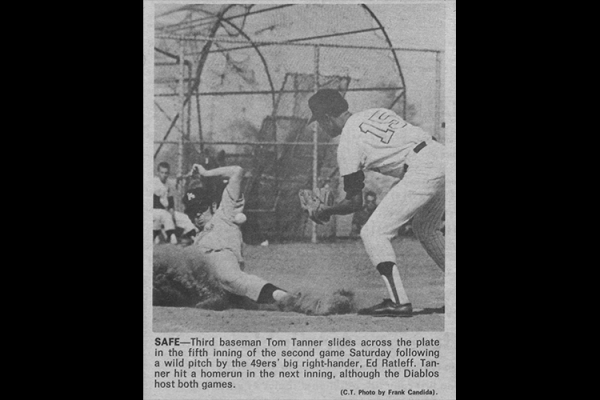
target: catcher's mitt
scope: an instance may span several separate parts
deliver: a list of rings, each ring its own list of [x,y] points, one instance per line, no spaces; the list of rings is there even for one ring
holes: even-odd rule
[[[310,190],[303,189],[299,191],[299,196],[302,209],[306,212],[311,220],[318,224],[322,224],[329,221],[330,217],[319,217],[318,212],[323,210],[332,206],[334,201],[330,188],[320,188],[322,189]]]

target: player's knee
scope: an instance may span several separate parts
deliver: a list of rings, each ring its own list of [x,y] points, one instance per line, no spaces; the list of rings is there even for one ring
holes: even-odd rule
[[[244,274],[240,270],[240,274],[223,276],[220,280],[221,285],[228,291],[240,295],[245,295],[245,290],[243,290]]]
[[[368,240],[370,237],[370,232],[367,226],[365,224],[360,230],[359,234],[362,240]]]
[[[159,223],[165,223],[163,222],[170,218],[171,218],[171,216],[169,212],[165,210],[161,209],[155,209],[153,213],[154,220],[161,222]]]
[[[237,279],[236,278],[233,274],[217,274],[217,277],[220,283],[224,286],[231,287],[235,283]]]
[[[360,233],[361,239],[365,242],[369,242],[377,239],[378,234],[377,231],[372,224],[367,223],[361,228]]]

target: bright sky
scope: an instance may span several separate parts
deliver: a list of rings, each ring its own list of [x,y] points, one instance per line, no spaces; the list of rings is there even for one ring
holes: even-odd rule
[[[445,45],[445,4],[441,3],[422,4],[366,4],[374,12],[386,30],[394,47],[425,48],[439,50],[443,50]]]

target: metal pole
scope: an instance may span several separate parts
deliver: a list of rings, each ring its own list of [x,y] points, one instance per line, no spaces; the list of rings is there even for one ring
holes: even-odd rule
[[[249,91],[231,91],[209,92],[203,92],[198,94],[201,96],[216,96],[239,95],[272,95],[275,93],[269,90],[261,91]],[[402,87],[367,87],[365,88],[349,88],[344,91],[347,92],[354,92],[377,91],[400,91],[405,89]],[[275,92],[278,94],[290,94],[309,93],[313,93],[313,89],[300,89],[296,90],[279,90]],[[178,96],[178,93],[155,93],[155,97],[171,97]],[[179,82],[175,79],[171,79],[169,80],[165,80],[155,81],[156,84],[175,82]]]
[[[162,141],[155,141],[155,143],[160,143],[156,151],[155,150],[154,158],[156,158],[160,152],[163,146],[163,144],[169,144],[166,140],[166,139],[177,122],[179,118],[179,114],[176,114],[174,118],[173,118],[169,127]]]
[[[156,100],[154,103],[155,105],[167,119],[171,124],[172,125],[173,125],[173,121],[178,119],[178,116],[177,114],[176,116],[177,118],[171,118],[168,114],[160,105]],[[178,130],[179,130],[179,127],[177,126],[173,126]]]
[[[313,176],[313,190],[318,189],[318,170],[317,172],[318,164],[318,124],[313,124]],[[319,53],[320,49],[318,45],[314,46],[315,68],[315,92],[319,90]],[[311,243],[317,243],[317,228],[316,223],[313,222],[312,226],[311,239]]]
[[[189,143],[196,145],[200,145],[202,144],[210,146],[225,145],[237,145],[242,146],[246,145],[251,146],[314,146],[314,141],[306,142],[286,142],[268,141],[254,142],[232,141],[189,141]],[[153,142],[156,144],[178,144],[180,141],[156,140]],[[338,146],[338,143],[320,143],[319,146]],[[312,159],[312,155],[310,158]]]
[[[184,42],[180,40],[179,45],[179,53],[180,75],[179,95],[180,105],[180,124],[181,122],[180,131],[181,133],[179,142],[178,155],[178,171],[179,175],[184,175],[183,166],[183,152],[184,148],[185,128],[185,86],[184,82],[185,76],[184,53]]]
[[[190,98],[190,100],[187,104],[186,123],[186,132],[185,130],[187,140],[189,141],[191,133],[191,116],[192,118],[191,105],[192,102]],[[187,91],[191,91],[192,83],[192,68],[188,68],[188,86],[186,89]]]
[[[322,43],[318,45],[324,48],[342,48],[353,49],[376,50],[390,50],[412,52],[430,52],[435,53],[442,52],[442,50],[423,48],[386,47],[376,46],[350,45],[330,44]],[[239,39],[220,37],[213,37],[198,35],[191,36],[158,34],[154,36],[157,39],[182,40],[187,41],[208,41],[234,43],[241,43],[245,44],[249,43],[247,39]],[[316,45],[312,43],[298,43],[297,40],[310,40],[316,38],[312,37],[310,38],[301,38],[283,41],[253,41],[254,44],[262,46],[271,45],[298,46],[311,47]],[[235,49],[233,48],[226,49],[222,51],[230,51]],[[373,28],[372,30],[379,30],[382,28]],[[198,52],[189,53],[190,56]],[[156,48],[157,52],[162,50]],[[351,33],[359,33],[358,31]]]
[[[381,30],[383,28],[370,28],[368,29],[359,30],[344,32],[315,36],[300,38],[292,39],[282,42],[286,44],[295,43],[302,41],[305,41],[319,39],[349,35],[368,32],[373,31]],[[274,44],[254,44],[250,46],[242,46],[227,48],[223,48],[215,50],[211,50],[210,53],[219,53],[231,51],[236,50],[240,50],[255,47],[269,46]]]
[[[200,143],[200,150],[203,154],[204,150],[203,137],[202,126],[202,122],[200,106],[199,87],[197,87],[196,90],[196,109],[197,115],[198,131],[198,135]]]
[[[435,105],[434,128],[434,135],[437,139],[441,139],[440,137],[441,119],[441,73],[441,56],[440,52],[436,52],[435,55]]]
[[[215,16],[209,16],[182,22],[181,23],[159,28],[160,31],[167,32],[171,34],[178,31],[191,28],[197,28],[209,24],[213,24],[218,18]],[[257,14],[285,7],[293,6],[296,4],[289,4],[287,5],[282,5],[256,11],[248,12],[240,14],[225,18],[224,19],[228,21],[239,18],[246,17],[250,15]]]

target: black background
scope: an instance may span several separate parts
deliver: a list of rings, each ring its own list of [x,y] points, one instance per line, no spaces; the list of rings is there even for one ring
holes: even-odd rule
[[[129,397],[142,396],[143,348],[143,226],[143,127],[142,2],[124,2],[103,6],[96,2],[84,19],[55,27],[54,35],[71,34],[68,54],[47,53],[47,60],[57,59],[59,72],[66,72],[71,85],[61,88],[69,107],[67,114],[52,126],[57,133],[68,124],[68,133],[52,136],[64,138],[65,155],[54,159],[57,165],[67,165],[81,186],[77,194],[63,210],[70,217],[66,232],[70,241],[57,259],[68,261],[56,267],[59,273],[74,280],[73,285],[46,299],[55,309],[57,300],[72,325],[60,338],[82,359],[69,373],[79,371],[85,392],[118,397],[126,392]],[[498,50],[506,47],[507,35],[499,36],[497,28],[507,26],[498,12],[479,10],[478,16],[485,11],[486,19],[461,19],[461,31],[472,32],[461,38],[460,72],[461,118],[457,128],[457,332],[458,395],[484,399],[480,388],[487,386],[494,394],[497,380],[508,381],[506,376],[528,366],[506,355],[520,356],[524,330],[536,316],[531,310],[553,302],[553,298],[536,298],[534,294],[544,267],[535,256],[546,251],[535,243],[535,233],[541,229],[532,210],[538,210],[540,197],[535,195],[543,181],[529,171],[538,169],[540,127],[549,117],[547,110],[534,121],[529,119],[541,94],[534,99],[522,93],[531,87],[531,75],[527,73],[526,57],[531,50],[512,47],[510,53]],[[85,32],[85,43],[77,45],[72,32]],[[485,52],[478,39],[486,35]]]

